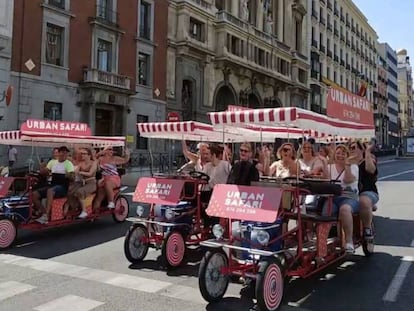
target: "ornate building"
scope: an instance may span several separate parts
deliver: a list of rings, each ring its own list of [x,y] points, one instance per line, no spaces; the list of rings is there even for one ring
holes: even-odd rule
[[[307,23],[307,10],[305,1],[282,0],[170,0],[169,9],[167,64],[167,110],[180,112],[183,120],[207,120],[206,112],[225,110],[229,104],[255,108],[260,107],[295,106],[307,108],[308,88],[308,51],[306,27]]]
[[[375,31],[369,24],[366,17],[351,0],[308,0],[310,23],[308,28],[310,32],[309,36],[311,49],[311,79],[310,83],[311,93],[311,109],[317,112],[326,113],[327,93],[330,87],[346,90],[355,94],[360,93],[361,85],[366,89],[364,96],[373,104],[373,95],[377,80],[377,50],[376,46],[378,37]]]
[[[7,107],[6,108],[6,104],[5,93],[10,84],[10,62],[12,50],[13,14],[13,1],[0,1],[0,69],[0,126],[1,130],[6,129],[5,122],[1,122],[5,116]]]
[[[397,51],[398,63],[398,79],[399,101],[400,107],[399,112],[399,116],[401,128],[400,128],[402,136],[407,136],[413,126],[413,100],[412,95],[413,91],[412,68],[410,64],[410,60],[406,49],[402,49]]]

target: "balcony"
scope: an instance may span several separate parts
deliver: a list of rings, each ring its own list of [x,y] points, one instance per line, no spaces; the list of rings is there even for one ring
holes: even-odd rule
[[[341,66],[345,66],[345,61],[344,60],[340,60],[340,64]]]
[[[128,77],[104,71],[97,69],[86,69],[84,72],[84,81],[82,82],[89,83],[94,83],[107,86],[118,88],[126,90],[129,90],[131,85],[131,79]]]
[[[328,0],[327,5],[327,9],[332,11],[332,4],[331,0]]]
[[[346,70],[351,70],[350,65],[348,63],[346,66]]]
[[[339,33],[337,29],[334,29],[334,35],[338,37],[339,37]]]
[[[321,44],[320,43],[320,47],[319,48],[322,53],[325,53],[325,46]]]
[[[249,28],[249,24],[246,22],[232,15],[225,11],[219,11],[217,14],[217,20],[220,22],[228,22],[245,30],[248,31]]]
[[[327,26],[327,30],[331,32],[332,32],[332,24],[328,23]]]
[[[334,16],[335,14],[338,18],[339,16],[339,12],[337,8],[334,8]]]
[[[312,39],[312,47],[318,48],[318,42],[316,40]]]
[[[317,21],[318,17],[318,12],[314,9],[312,9],[312,17],[316,19]]]
[[[350,41],[348,38],[346,41],[346,44],[349,48],[350,46]]]
[[[342,33],[340,36],[340,40],[345,43],[345,37]]]
[[[339,62],[339,57],[336,55],[334,55],[334,60],[335,62]]]
[[[322,15],[320,18],[320,24],[324,25],[325,26],[326,25],[326,21],[324,17]]]
[[[345,23],[345,18],[343,14],[341,14],[340,17],[340,21]]]
[[[95,20],[101,23],[110,25],[115,26],[117,26],[119,15],[116,11],[114,11],[106,5],[96,5],[96,15]]]
[[[208,2],[204,0],[192,0],[189,2],[192,2],[203,8],[203,9],[210,10],[212,9],[212,5]]]
[[[355,33],[355,27],[356,26],[352,25],[351,31]]]
[[[311,78],[316,79],[320,78],[317,76],[319,76],[319,72],[315,70],[311,70]]]
[[[330,58],[332,58],[332,51],[328,49],[327,52],[327,56]]]
[[[346,22],[346,27],[350,28],[350,23],[348,19]]]

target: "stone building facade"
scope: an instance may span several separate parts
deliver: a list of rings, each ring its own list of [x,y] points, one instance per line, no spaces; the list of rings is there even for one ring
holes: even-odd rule
[[[410,132],[413,127],[413,87],[412,72],[412,68],[410,64],[410,59],[408,53],[406,49],[402,49],[397,52],[398,64],[398,78],[399,100],[400,109],[399,110],[400,128],[402,136],[407,136]]]
[[[237,105],[254,108],[261,107],[295,106],[308,108],[308,51],[306,27],[307,23],[307,9],[305,1],[282,0],[170,0],[169,11],[167,62],[167,110],[179,112],[183,120],[207,120],[206,112],[227,110],[228,105]]]
[[[311,67],[310,73],[311,103],[311,110],[326,114],[327,93],[330,87],[343,89],[353,93],[358,93],[362,85],[366,86],[366,97],[373,105],[374,99],[374,92],[377,82],[377,43],[378,37],[375,31],[370,25],[364,15],[351,0],[308,0],[309,30],[310,61]]]

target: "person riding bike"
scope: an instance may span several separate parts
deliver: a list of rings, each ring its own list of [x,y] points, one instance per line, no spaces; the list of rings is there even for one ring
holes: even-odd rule
[[[47,175],[51,174],[52,178],[51,181],[51,185],[46,186],[33,192],[33,203],[35,208],[43,212],[43,214],[36,221],[40,223],[47,223],[49,219],[50,214],[53,201],[54,198],[61,198],[66,196],[70,183],[74,178],[74,166],[67,158],[69,150],[66,146],[58,147],[58,154],[57,159],[53,159],[49,161],[46,167],[41,167],[40,172],[41,175]],[[41,199],[46,198],[46,208],[42,207]]]

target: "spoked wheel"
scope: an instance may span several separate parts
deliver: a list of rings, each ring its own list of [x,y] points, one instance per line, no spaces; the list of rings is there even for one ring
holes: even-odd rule
[[[127,199],[123,196],[118,196],[118,197],[115,202],[115,207],[114,212],[112,215],[113,218],[115,222],[120,223],[124,222],[128,216],[129,212],[129,204]]]
[[[149,247],[149,237],[147,228],[141,224],[136,224],[131,226],[126,234],[124,242],[124,251],[125,255],[129,262],[135,264],[140,263],[144,259],[147,254]]]
[[[267,258],[259,263],[259,270],[256,283],[256,297],[258,306],[260,310],[265,311],[271,311],[278,310],[281,304],[283,298],[284,290],[284,275],[282,265],[279,259],[273,258]]]
[[[12,221],[8,219],[0,219],[0,250],[6,249],[10,247],[15,241],[17,234],[17,230],[16,226],[13,221]]]
[[[371,240],[367,241],[364,239],[363,238],[362,245],[363,251],[366,257],[370,257],[374,252],[375,244],[375,237],[374,222],[371,223],[371,228],[373,236]]]
[[[176,230],[174,230],[169,233],[164,241],[162,248],[162,257],[164,263],[168,269],[172,269],[176,268],[181,265],[184,259],[186,248],[184,237],[182,233]]]
[[[199,271],[199,288],[202,295],[205,300],[211,303],[216,302],[222,299],[227,289],[230,280],[229,276],[222,273],[222,270],[228,268],[228,259],[226,253],[221,249],[216,249],[209,251],[205,254],[200,264]]]

